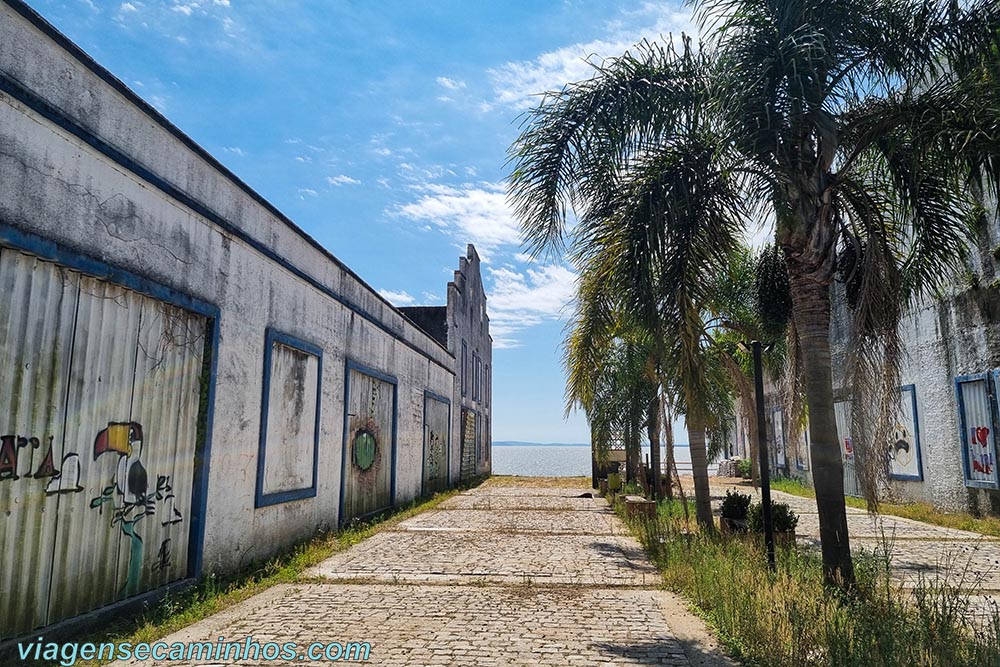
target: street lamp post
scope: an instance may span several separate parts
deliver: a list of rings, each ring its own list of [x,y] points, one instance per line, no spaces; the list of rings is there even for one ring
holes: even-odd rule
[[[764,534],[769,568],[773,571],[776,567],[775,562],[774,536],[771,501],[769,469],[769,459],[767,449],[762,360],[762,346],[760,341],[751,341],[751,347],[753,356],[758,447],[762,505],[762,515],[764,527]]]

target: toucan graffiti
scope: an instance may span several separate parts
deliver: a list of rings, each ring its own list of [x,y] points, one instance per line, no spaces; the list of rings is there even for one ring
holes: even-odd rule
[[[102,491],[101,495],[90,500],[90,506],[102,513],[104,505],[109,504],[113,507],[111,524],[119,526],[123,534],[128,537],[130,543],[128,574],[122,597],[139,594],[143,559],[143,539],[139,530],[140,524],[146,517],[155,516],[158,503],[162,505],[161,525],[168,526],[182,521],[183,517],[174,504],[175,497],[169,476],[157,475],[155,488],[149,489],[149,476],[141,460],[143,445],[143,426],[137,422],[112,422],[95,437],[93,452],[94,460],[106,455],[118,455],[114,479]],[[169,562],[169,546],[162,545],[158,563]],[[163,558],[163,551],[166,547],[167,559]]]

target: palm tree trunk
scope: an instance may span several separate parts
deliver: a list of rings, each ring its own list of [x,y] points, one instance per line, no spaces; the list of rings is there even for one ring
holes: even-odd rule
[[[647,408],[647,432],[650,445],[651,485],[653,500],[658,500],[661,494],[660,441],[659,402],[657,394],[650,402]]]
[[[696,517],[703,530],[714,533],[715,528],[712,510],[709,483],[706,438],[704,425],[688,421],[689,442],[695,491]]]
[[[629,419],[625,429],[625,446],[626,462],[625,479],[626,483],[630,483],[635,480],[637,469],[636,465],[638,453],[633,441],[638,441],[636,426],[633,421]]]
[[[830,584],[848,588],[854,584],[854,572],[850,549],[843,478],[843,465],[836,430],[832,381],[831,351],[829,342],[831,305],[828,281],[818,281],[798,264],[789,261],[789,274],[794,323],[798,331],[801,346],[806,396],[809,413],[809,433],[811,444],[811,459],[816,497],[825,581]]]
[[[673,429],[672,426],[672,416],[669,412],[665,395],[661,394],[661,413],[666,460],[666,468],[668,477],[666,487],[666,498],[670,500],[674,499],[673,488],[673,481],[672,477],[676,468],[675,461]]]

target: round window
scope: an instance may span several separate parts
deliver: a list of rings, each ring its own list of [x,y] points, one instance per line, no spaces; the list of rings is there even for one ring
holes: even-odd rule
[[[353,442],[353,464],[363,471],[369,470],[374,463],[377,452],[377,442],[374,434],[367,430],[361,430],[356,433]]]

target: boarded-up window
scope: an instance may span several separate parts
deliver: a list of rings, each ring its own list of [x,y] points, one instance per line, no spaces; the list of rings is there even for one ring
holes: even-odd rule
[[[340,514],[342,522],[372,514],[391,507],[393,503],[396,436],[396,378],[349,361],[347,367],[346,418],[343,469],[343,502]]]
[[[321,386],[322,352],[319,347],[285,334],[269,329],[265,338],[264,376],[256,503],[258,507],[316,496]]]
[[[997,477],[994,425],[991,409],[987,373],[957,378],[956,387],[966,486],[986,488],[997,488]]]
[[[897,479],[906,480],[923,480],[918,419],[915,385],[910,384],[900,388],[899,407],[893,429],[890,456],[890,476]]]

